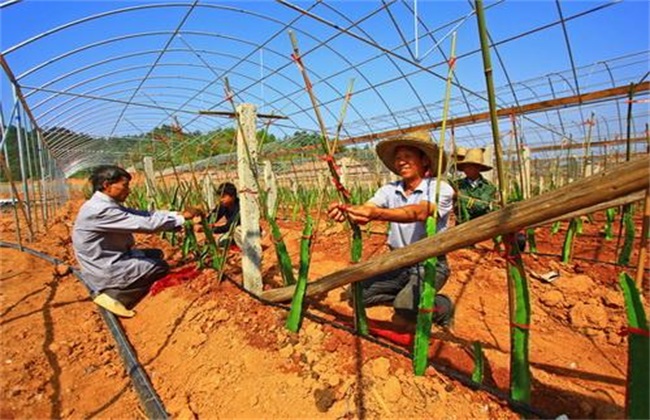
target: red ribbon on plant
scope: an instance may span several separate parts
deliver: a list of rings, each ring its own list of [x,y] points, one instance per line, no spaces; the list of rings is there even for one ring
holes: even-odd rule
[[[530,325],[526,324],[522,324],[511,322],[510,325],[512,327],[514,327],[525,330],[529,330],[530,329]]]
[[[325,155],[318,156],[319,159],[324,161],[331,165],[337,174],[338,174],[339,167],[336,162],[333,155],[329,154]]]
[[[441,312],[441,310],[437,307],[433,307],[429,309],[423,308],[419,308],[418,312],[421,313],[432,313]]]
[[[624,326],[617,332],[621,336],[626,336],[630,334],[638,335],[646,337],[650,337],[650,331],[646,329],[639,328],[628,326]]]
[[[244,188],[239,190],[240,194],[252,194],[254,195],[258,193],[257,191],[248,188]]]

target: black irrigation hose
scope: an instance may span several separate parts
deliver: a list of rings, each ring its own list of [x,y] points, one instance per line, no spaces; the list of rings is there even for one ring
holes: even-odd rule
[[[448,367],[429,360],[429,365],[444,375],[460,382],[471,389],[484,391],[507,403],[509,407],[519,414],[530,417],[543,418],[553,418],[556,416],[549,416],[538,409],[526,403],[514,400],[502,391],[494,387],[488,385],[475,383],[468,377],[459,372]],[[406,350],[369,335],[358,335],[354,329],[343,324],[334,322],[317,315],[308,312],[304,312],[304,317],[321,324],[326,324],[334,328],[345,331],[362,339],[379,345],[405,357],[412,359],[412,354]],[[225,277],[228,281],[242,291],[254,299],[266,305],[289,311],[290,306],[265,300],[247,290],[241,285],[226,275]]]
[[[100,313],[113,337],[117,345],[121,357],[128,373],[131,379],[137,394],[146,414],[149,419],[168,419],[169,417],[161,400],[150,381],[150,380],[143,367],[139,362],[134,350],[117,318],[111,312],[99,307]],[[63,261],[59,260],[41,252],[22,246],[22,252],[28,253],[46,260],[54,264],[67,264]],[[0,247],[11,248],[21,251],[21,247],[17,244],[0,241]],[[73,273],[77,277],[90,293],[90,289],[84,281],[78,270],[73,268]]]

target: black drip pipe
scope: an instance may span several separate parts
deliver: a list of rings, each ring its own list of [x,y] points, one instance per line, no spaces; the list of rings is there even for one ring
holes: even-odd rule
[[[120,355],[138,396],[141,404],[146,414],[149,419],[168,419],[169,417],[161,400],[154,388],[145,370],[138,360],[134,350],[116,316],[103,308],[99,307],[100,313],[115,341]],[[10,248],[22,251],[46,260],[54,264],[66,264],[65,262],[35,250],[16,244],[0,241],[0,247]],[[91,290],[81,276],[79,270],[72,268],[73,274],[77,277],[90,293]]]

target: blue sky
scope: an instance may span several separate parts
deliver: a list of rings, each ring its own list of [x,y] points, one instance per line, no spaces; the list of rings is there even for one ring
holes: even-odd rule
[[[347,117],[349,135],[440,118],[441,110],[431,106],[427,112],[407,117],[409,110],[444,99],[444,79],[418,69],[406,47],[399,47],[402,38],[414,39],[413,0],[395,2],[390,8],[392,16],[384,11],[374,14],[382,4],[375,1],[330,2],[313,8],[313,13],[343,28],[352,22],[367,17],[353,32],[369,42],[363,42],[309,17],[301,17],[289,8],[270,1],[240,2],[204,2],[191,13],[177,37],[170,36],[188,10],[189,1],[182,7],[150,8],[109,16],[69,28],[9,53],[6,58],[16,76],[70,51],[113,38],[125,38],[73,54],[20,79],[31,107],[43,125],[69,125],[95,135],[130,134],[169,121],[172,110],[181,109],[179,119],[191,129],[207,130],[224,121],[198,119],[190,113],[215,106],[223,99],[222,76],[227,75],[240,100],[255,103],[265,112],[280,112],[293,117],[290,126],[281,131],[289,134],[294,126],[317,129],[298,69],[289,60],[291,46],[283,24],[293,19],[302,53],[318,47],[303,58],[309,70],[328,126],[335,126],[342,103],[342,95],[351,79],[355,79],[355,93]],[[582,69],[578,81],[586,91],[612,87],[604,70],[597,62],[640,53],[635,57],[612,62],[615,80],[625,84],[642,76],[648,68],[649,32],[648,1],[624,1],[572,20],[566,24],[575,66]],[[553,76],[558,95],[571,95],[573,75],[562,26],[556,25],[497,46],[511,81],[535,86],[517,88],[522,101],[535,102],[534,94],[548,95],[549,88],[539,83],[542,77],[561,71],[563,75]],[[485,90],[476,23],[468,2],[459,1],[418,1],[419,34],[438,27],[433,34],[446,55],[450,49],[449,30],[458,23],[456,77],[466,94]],[[0,10],[1,48],[4,52],[28,38],[63,24],[101,12],[161,2],[32,1],[27,0]],[[559,20],[555,1],[520,1],[485,2],[488,28],[494,41],[501,42]],[[419,40],[420,64],[445,77],[447,69],[441,53],[436,49],[424,56],[436,44],[428,37]],[[150,106],[124,108],[124,104],[86,100],[45,92],[32,92],[67,73],[71,74],[46,89],[127,101],[135,91],[134,102]],[[564,1],[560,3],[565,19],[611,2]],[[13,100],[6,78],[1,76],[3,114],[8,118]],[[508,79],[493,53],[495,86],[504,86]],[[140,89],[136,88],[167,41],[169,47]],[[451,115],[467,114],[467,105],[460,102],[450,109]],[[505,88],[500,97],[501,105],[513,104],[513,97]],[[295,2],[299,7],[310,8],[312,2]],[[461,90],[453,88],[452,95],[461,98]],[[394,51],[395,55],[384,54],[379,47]],[[158,104],[171,111],[153,110]],[[93,63],[101,63],[90,69],[79,70]],[[229,109],[225,103],[216,109]],[[385,118],[390,114],[406,116]],[[332,37],[324,46],[319,43]]]

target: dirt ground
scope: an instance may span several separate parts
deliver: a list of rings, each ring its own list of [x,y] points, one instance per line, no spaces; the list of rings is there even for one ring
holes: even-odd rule
[[[505,263],[490,241],[448,254],[453,273],[443,291],[457,303],[456,318],[451,330],[433,330],[430,357],[442,369],[429,368],[424,377],[414,377],[410,359],[379,344],[364,340],[332,325],[306,319],[298,335],[284,329],[287,310],[257,302],[235,285],[241,282],[238,254],[231,254],[225,281],[217,285],[215,271],[204,270],[199,277],[144,299],[137,307],[137,317],[120,321],[169,414],[178,419],[262,417],[391,418],[520,418],[505,402],[488,393],[470,388],[440,372],[448,368],[470,378],[473,365],[472,342],[481,342],[487,362],[485,384],[508,393],[509,331]],[[83,285],[72,274],[60,275],[49,262],[14,249],[0,248],[1,418],[145,418],[114,341]],[[524,255],[526,268],[540,274],[556,269],[561,276],[550,284],[529,276],[532,312],[530,354],[533,385],[531,406],[550,417],[565,414],[572,418],[623,418],[628,340],[618,332],[626,324],[623,297],[616,283],[620,267],[590,260],[615,261],[616,240],[606,242],[600,233],[604,216],[598,213],[576,242],[574,262],[562,265],[559,256],[566,227],[553,236],[548,226],[537,229],[538,255]],[[349,257],[348,235],[339,227],[322,224],[314,244],[310,280],[348,266]],[[69,235],[81,199],[73,199],[29,247],[75,265]],[[352,312],[338,289],[309,302],[308,311],[338,325],[350,324]],[[368,308],[368,315],[374,326],[404,334],[409,327],[394,321],[389,307]],[[281,227],[293,261],[296,262],[302,227],[299,221],[282,220]],[[263,277],[269,288],[280,282],[272,246],[264,250]],[[364,237],[364,259],[384,252],[384,235],[374,234]],[[161,247],[173,261],[178,253],[157,236],[139,236],[139,245]],[[9,213],[0,218],[1,241],[15,242],[13,221]]]

